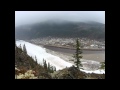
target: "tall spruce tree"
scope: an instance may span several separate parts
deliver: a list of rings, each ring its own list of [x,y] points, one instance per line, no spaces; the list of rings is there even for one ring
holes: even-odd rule
[[[52,65],[50,68],[51,69],[51,73],[53,73],[54,72],[53,67]]]
[[[38,64],[36,55],[35,58],[36,66]]]
[[[43,59],[43,65],[46,70],[47,70],[47,65],[46,60]]]
[[[48,61],[48,72],[50,72],[50,63]]]
[[[25,44],[23,46],[23,50],[27,55],[27,52]]]
[[[77,67],[78,70],[81,66],[82,67],[81,61],[80,60],[82,57],[81,53],[82,54],[81,46],[78,39],[76,40],[76,44],[75,48],[76,46],[76,51],[73,57],[75,58],[74,61],[74,62]]]
[[[56,71],[56,67],[54,65],[54,71]]]
[[[23,52],[21,45],[21,44],[17,47],[16,45],[16,48],[19,48],[20,52]]]

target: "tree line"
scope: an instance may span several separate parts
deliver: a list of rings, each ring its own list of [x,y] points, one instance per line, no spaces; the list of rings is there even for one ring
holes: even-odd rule
[[[41,65],[47,72],[52,73],[55,71],[56,71],[56,67],[51,65],[48,61],[48,64],[44,58],[43,61],[43,65],[39,64],[37,60],[37,59],[36,55],[35,58],[31,57],[33,60],[29,60],[29,64],[31,68],[34,68],[36,64],[36,66],[37,68],[37,65]],[[23,49],[20,43],[19,47],[16,46],[16,42],[15,41],[15,46],[16,52],[18,52],[18,48],[19,48],[19,52],[20,52],[24,54],[23,56],[28,55],[27,52],[27,50],[25,44],[23,45]],[[23,57],[21,58],[25,58],[27,59],[29,58]],[[16,59],[18,60],[19,59],[20,61],[20,58]],[[34,64],[33,62],[34,59]],[[25,59],[25,61],[26,61],[26,60]],[[17,62],[17,61],[16,60],[16,62]],[[24,63],[25,63],[25,62],[24,61]]]

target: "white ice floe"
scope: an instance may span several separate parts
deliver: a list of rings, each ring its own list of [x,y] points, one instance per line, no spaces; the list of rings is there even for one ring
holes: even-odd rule
[[[63,68],[72,66],[73,64],[64,60],[57,56],[51,54],[45,51],[47,50],[44,48],[30,43],[22,40],[18,40],[20,41],[16,41],[16,45],[19,46],[21,43],[21,47],[23,47],[24,43],[25,44],[27,51],[28,55],[33,57],[33,59],[36,55],[38,63],[42,64],[43,63],[43,59],[45,59],[48,64],[49,61],[50,64],[56,67],[56,70],[64,69]],[[86,70],[80,70],[87,73],[96,73],[101,74],[106,72],[103,70],[93,70],[96,69],[98,68],[95,68],[99,66],[99,62],[88,60],[82,60],[83,68],[84,69]],[[95,69],[91,69],[91,70],[90,72],[89,68],[93,68]],[[93,66],[94,64],[94,67]]]
[[[88,73],[94,73],[101,74],[105,74],[105,70],[99,70],[101,69],[97,70],[94,70],[90,71],[79,69],[82,71]]]
[[[92,71],[99,69],[100,67],[100,62],[95,61],[91,60],[89,60],[81,59],[81,63],[82,63],[84,69],[89,71],[90,70],[94,70]]]

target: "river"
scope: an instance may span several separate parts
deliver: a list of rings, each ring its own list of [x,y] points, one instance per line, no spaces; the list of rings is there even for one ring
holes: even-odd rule
[[[105,50],[100,51],[98,50],[82,50],[83,53],[82,54],[84,59],[93,60],[101,62],[105,61]],[[48,46],[44,46],[44,48],[57,52],[58,52],[69,55],[75,54],[75,50],[73,49],[62,48],[58,47]]]

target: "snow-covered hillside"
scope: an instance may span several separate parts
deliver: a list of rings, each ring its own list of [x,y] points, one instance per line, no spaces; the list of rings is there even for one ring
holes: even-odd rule
[[[67,62],[60,58],[51,54],[46,52],[45,48],[43,48],[39,46],[32,44],[31,43],[20,40],[21,41],[17,41],[16,43],[18,47],[21,43],[22,48],[24,44],[25,44],[27,51],[28,55],[34,57],[36,56],[39,64],[40,62],[42,64],[43,63],[43,59],[45,59],[48,64],[49,61],[50,64],[56,67],[56,70],[62,69],[66,67],[67,65],[68,67],[72,66],[72,64]]]
[[[18,40],[20,41],[16,41],[16,45],[19,46],[21,43],[22,48],[24,44],[25,44],[27,51],[28,55],[34,57],[36,56],[38,61],[38,63],[42,64],[43,63],[43,59],[45,59],[48,64],[49,61],[50,64],[56,67],[56,70],[59,70],[65,68],[66,66],[69,67],[73,65],[72,63],[68,62],[67,62],[59,57],[46,52],[46,49],[44,48],[30,43],[22,40]],[[88,70],[90,71],[86,70],[81,70],[87,73],[97,73],[102,74],[100,73],[105,73],[105,71],[103,70],[99,71],[101,70],[93,70],[95,71],[91,70],[93,71]],[[92,63],[94,62],[92,61],[91,61]],[[84,69],[86,69],[85,67]],[[90,61],[89,62],[90,64]]]

